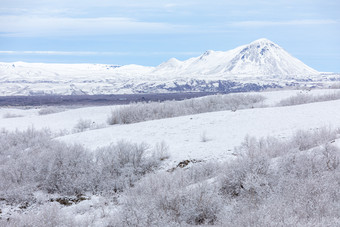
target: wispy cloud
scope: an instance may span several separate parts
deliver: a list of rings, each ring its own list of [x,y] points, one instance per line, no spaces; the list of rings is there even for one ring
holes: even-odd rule
[[[159,22],[153,22],[139,21],[131,18],[119,17],[107,17],[85,18],[57,17],[42,17],[20,16],[0,16],[0,34],[3,36],[31,36],[35,37],[62,36],[78,36],[82,35],[95,36],[103,35],[124,34],[140,34],[149,33],[153,34],[160,33],[170,33],[174,32],[185,31],[183,26]]]
[[[197,55],[201,53],[199,52],[182,51],[176,52],[176,51],[154,52],[109,52],[87,51],[7,51],[1,51],[0,49],[0,55],[62,55],[67,56],[65,55],[76,56],[83,56],[100,55],[125,56],[133,55],[134,56],[141,56],[162,55],[181,55],[186,56]]]
[[[0,54],[19,55],[100,55],[111,54],[122,55],[125,53],[123,52],[102,52],[84,51],[0,51]]]
[[[231,26],[240,27],[255,27],[284,26],[292,26],[311,25],[321,25],[332,24],[336,24],[339,22],[335,20],[314,20],[310,19],[312,20],[300,20],[280,21],[242,21],[234,22],[230,24]]]

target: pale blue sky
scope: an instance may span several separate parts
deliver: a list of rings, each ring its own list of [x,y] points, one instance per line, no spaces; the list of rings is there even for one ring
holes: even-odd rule
[[[260,38],[267,38],[280,45],[290,53],[315,69],[321,71],[340,72],[340,0],[239,0],[235,1],[225,0],[78,0],[0,0],[0,61],[55,62],[76,63],[138,64],[154,66],[173,57],[183,60],[200,54],[207,50],[228,50]]]

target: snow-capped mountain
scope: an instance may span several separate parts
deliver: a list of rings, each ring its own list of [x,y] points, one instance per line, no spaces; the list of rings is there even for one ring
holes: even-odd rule
[[[166,92],[201,91],[224,92],[258,90],[269,88],[309,83],[332,80],[340,80],[337,74],[322,75],[292,56],[276,44],[266,39],[259,39],[247,45],[241,46],[229,51],[207,51],[202,55],[183,61],[172,58],[156,67],[148,67],[137,65],[130,65],[122,66],[98,64],[54,64],[17,62],[11,63],[0,63],[0,95],[36,95],[57,94],[61,95],[80,94],[116,94],[129,93]]]
[[[174,73],[182,75],[194,74],[203,75],[228,75],[233,76],[237,75],[256,76],[282,76],[280,77],[295,76],[301,77],[319,74],[318,72],[292,56],[279,46],[267,39],[259,39],[247,45],[241,46],[229,51],[207,51],[199,57],[189,59],[183,62],[173,58],[157,67],[152,73]]]

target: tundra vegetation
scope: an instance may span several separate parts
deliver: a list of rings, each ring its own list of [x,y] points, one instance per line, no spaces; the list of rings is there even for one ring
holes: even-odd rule
[[[336,100],[340,99],[340,92],[332,92],[334,93],[319,95],[314,95],[302,93],[300,93],[294,96],[289,97],[280,101],[278,104],[278,106],[288,106],[304,104],[316,102],[322,102],[327,101]]]
[[[13,132],[2,130],[0,134],[0,192],[1,204],[19,208],[11,214],[0,218],[0,226],[182,226],[198,225],[237,226],[337,226],[340,222],[340,151],[333,143],[339,136],[340,131],[327,128],[297,132],[291,137],[286,139],[272,137],[260,138],[246,137],[241,145],[235,148],[233,158],[225,162],[194,162],[186,166],[179,166],[167,171],[160,163],[168,157],[166,144],[160,143],[153,147],[145,144],[135,144],[123,141],[90,152],[80,145],[69,145],[54,140],[48,130],[38,131],[33,129]]]
[[[262,102],[266,99],[262,95],[254,94],[255,95],[235,94],[229,94],[225,95],[214,95],[180,101],[173,101],[141,103],[136,103],[114,109],[108,119],[108,123],[112,125],[117,124],[128,124],[145,121],[158,119],[175,117],[195,114],[218,111],[228,110],[235,111],[239,109],[253,108],[262,106]]]

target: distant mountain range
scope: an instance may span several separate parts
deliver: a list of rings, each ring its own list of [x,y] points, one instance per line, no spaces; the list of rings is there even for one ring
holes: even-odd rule
[[[229,51],[207,51],[202,55],[183,61],[172,58],[156,67],[148,67],[136,65],[121,66],[98,64],[54,64],[17,62],[11,63],[0,63],[0,95],[51,95],[56,94],[60,95],[103,94],[146,93],[185,92],[189,91],[196,92],[201,91],[224,92],[246,91],[288,86],[319,86],[330,81],[340,81],[340,75],[330,73],[326,74],[320,73],[289,54],[282,48],[276,44],[266,39],[259,39],[247,45],[241,46]]]

